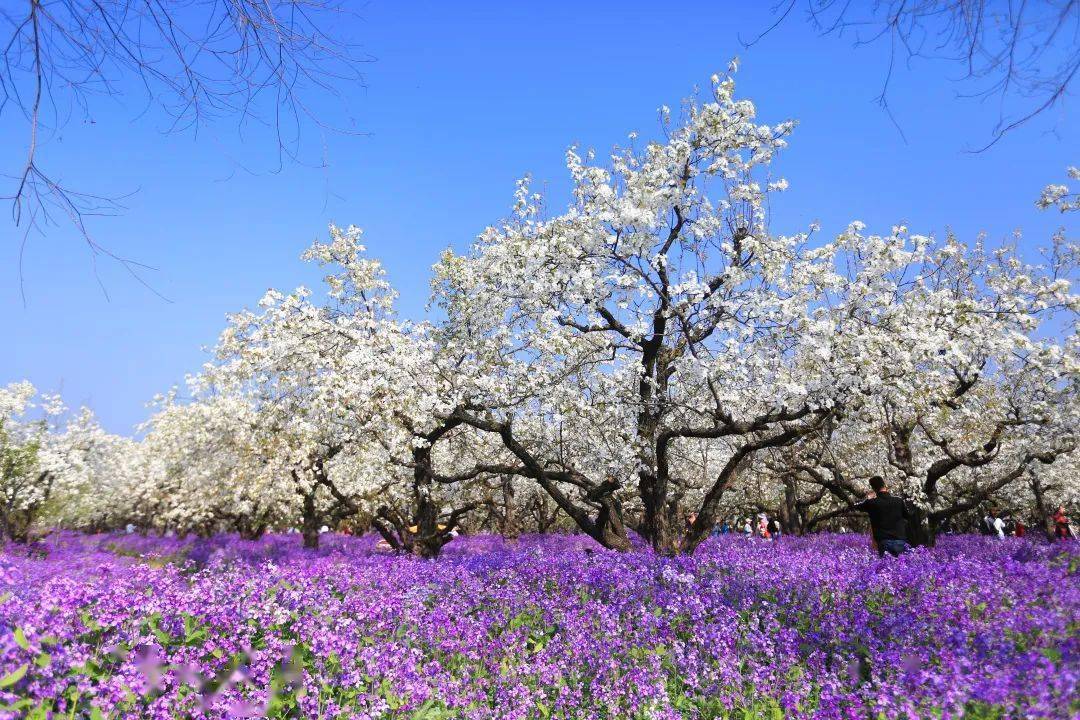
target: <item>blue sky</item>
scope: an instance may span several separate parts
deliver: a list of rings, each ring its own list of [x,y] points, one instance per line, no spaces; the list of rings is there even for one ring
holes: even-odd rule
[[[264,129],[223,121],[192,134],[166,135],[164,117],[142,114],[138,96],[126,105],[103,98],[93,106],[93,124],[76,119],[44,148],[42,156],[73,185],[106,194],[133,193],[122,216],[96,220],[93,235],[106,248],[158,268],[145,277],[172,302],[162,301],[104,259],[94,265],[80,238],[67,226],[52,227],[47,238],[30,238],[23,263],[27,305],[19,298],[19,230],[0,225],[0,314],[3,318],[0,384],[24,378],[77,404],[91,405],[110,431],[127,433],[146,416],[145,402],[199,368],[229,313],[254,304],[267,288],[316,284],[318,275],[297,257],[331,222],[363,226],[370,252],[384,261],[401,296],[402,315],[423,314],[430,268],[444,247],[465,248],[481,230],[509,213],[515,179],[529,172],[557,208],[566,197],[565,148],[573,142],[604,153],[631,131],[655,135],[657,107],[677,103],[739,55],[738,92],[756,102],[762,121],[800,120],[790,146],[775,166],[792,184],[774,204],[773,230],[792,233],[816,219],[830,235],[857,218],[878,232],[904,221],[916,232],[943,234],[948,227],[970,241],[981,231],[1000,241],[1022,227],[1027,245],[1042,245],[1064,218],[1033,208],[1043,184],[1063,181],[1065,166],[1078,163],[1076,119],[1060,109],[1011,134],[986,154],[964,153],[987,140],[998,112],[995,103],[958,99],[954,66],[922,62],[894,73],[890,98],[907,143],[874,101],[887,67],[886,47],[852,49],[850,40],[820,37],[795,17],[749,50],[738,43],[770,24],[769,3],[528,3],[413,3],[372,0],[346,30],[376,59],[365,68],[366,88],[346,88],[356,128],[365,134],[325,137],[326,169],[293,164],[276,173],[274,142]],[[1,124],[5,168],[23,152],[14,126]],[[312,130],[304,153],[314,166],[323,154],[322,138]],[[330,118],[341,119],[340,104],[328,98],[315,104]]]

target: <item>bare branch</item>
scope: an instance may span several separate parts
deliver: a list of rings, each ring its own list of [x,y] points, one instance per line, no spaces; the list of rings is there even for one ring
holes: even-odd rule
[[[59,221],[71,224],[90,247],[93,258],[104,257],[118,262],[142,284],[145,266],[107,251],[93,238],[87,226],[88,217],[121,213],[123,198],[75,189],[62,180],[58,171],[43,164],[49,138],[65,126],[75,110],[92,123],[91,106],[95,97],[121,97],[121,82],[134,80],[146,92],[146,111],[156,108],[169,118],[169,131],[198,130],[222,118],[236,118],[239,128],[252,121],[272,128],[276,139],[279,170],[285,159],[299,163],[303,127],[352,133],[348,127],[334,127],[308,103],[312,95],[330,94],[344,101],[338,83],[363,83],[358,64],[370,60],[342,38],[344,9],[334,0],[213,0],[195,5],[181,0],[22,0],[22,8],[0,10],[0,116],[21,117],[26,129],[26,158],[17,170],[0,174],[10,185],[0,197],[10,202],[13,223],[28,228],[21,241],[25,244],[31,229],[40,234]]]
[[[896,125],[888,100],[889,83],[896,61],[901,58],[910,64],[915,59],[941,60],[964,68],[957,81],[973,88],[963,95],[983,99],[997,97],[1000,109],[989,141],[971,152],[984,152],[1006,135],[1061,103],[1080,71],[1080,0],[1022,0],[1016,3],[989,3],[984,0],[883,0],[871,3],[854,3],[849,0],[805,0],[807,19],[821,35],[854,35],[856,47],[888,40],[889,58],[885,81],[877,100]],[[743,43],[747,48],[760,41],[790,16],[799,0],[791,0],[774,8],[778,20],[752,41]],[[1006,106],[1027,106],[1026,110],[1010,112]]]

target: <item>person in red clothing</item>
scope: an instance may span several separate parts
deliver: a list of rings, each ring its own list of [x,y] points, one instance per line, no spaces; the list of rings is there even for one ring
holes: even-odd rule
[[[1021,519],[1017,519],[1015,524],[1014,533],[1015,537],[1024,537],[1026,533],[1026,527],[1024,523]]]
[[[769,528],[769,524],[767,516],[765,513],[761,513],[758,517],[758,533],[760,537],[767,540],[771,540],[772,536]]]
[[[1056,512],[1053,516],[1055,538],[1064,540],[1072,537],[1070,526],[1070,519],[1066,516],[1064,506],[1059,506]]]

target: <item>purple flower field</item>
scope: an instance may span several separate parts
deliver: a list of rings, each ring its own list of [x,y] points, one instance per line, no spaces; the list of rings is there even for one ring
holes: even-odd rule
[[[862,536],[820,536],[765,543],[729,536],[706,543],[693,558],[662,559],[644,551],[622,554],[598,550],[579,537],[529,537],[512,546],[490,537],[460,538],[435,562],[375,554],[373,538],[327,537],[317,553],[301,549],[298,536],[279,535],[248,543],[229,536],[200,540],[66,534],[0,555],[0,704],[4,718],[739,718],[1070,718],[1080,714],[1080,552],[1075,543],[1051,545],[955,536],[896,560],[871,555]]]

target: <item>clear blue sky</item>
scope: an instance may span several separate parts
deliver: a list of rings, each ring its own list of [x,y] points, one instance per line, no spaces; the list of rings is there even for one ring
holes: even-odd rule
[[[23,266],[29,305],[21,303],[17,265],[20,232],[0,225],[0,385],[26,377],[44,390],[61,390],[69,403],[93,406],[108,430],[127,433],[146,416],[145,402],[199,368],[229,313],[254,304],[267,288],[314,284],[318,276],[297,257],[332,222],[364,227],[369,251],[388,266],[406,317],[423,314],[430,268],[444,247],[465,248],[483,228],[508,214],[515,179],[529,172],[558,205],[566,198],[565,148],[575,142],[603,153],[635,129],[645,138],[655,134],[657,107],[673,106],[739,54],[738,93],[754,100],[765,123],[794,117],[801,122],[778,168],[792,186],[774,205],[774,231],[791,233],[818,219],[830,234],[859,218],[881,233],[903,220],[915,231],[942,234],[949,226],[969,241],[981,230],[997,241],[1023,227],[1029,245],[1044,244],[1063,217],[1034,210],[1042,185],[1063,180],[1066,165],[1080,163],[1076,117],[1058,111],[1012,134],[984,155],[963,153],[990,136],[997,105],[956,99],[955,67],[924,62],[895,73],[890,99],[908,144],[873,101],[887,69],[885,47],[852,50],[849,40],[820,37],[796,17],[747,51],[738,42],[770,24],[769,3],[699,2],[676,10],[667,4],[626,2],[470,3],[374,2],[365,5],[350,31],[377,60],[365,68],[367,88],[348,90],[360,136],[327,137],[328,170],[292,165],[276,174],[273,140],[262,131],[221,122],[199,136],[162,134],[165,119],[106,99],[94,106],[94,124],[75,120],[41,155],[74,185],[113,195],[137,190],[123,215],[94,223],[95,238],[109,249],[159,268],[147,277],[172,303],[161,301],[108,262],[98,261],[97,273],[111,298],[103,296],[86,247],[69,227],[52,228],[47,239],[31,238]],[[3,163],[23,152],[13,128],[1,126]],[[318,161],[320,138],[311,132],[308,157]]]

